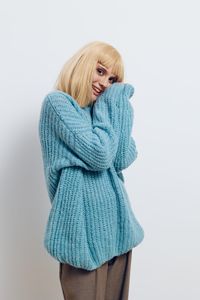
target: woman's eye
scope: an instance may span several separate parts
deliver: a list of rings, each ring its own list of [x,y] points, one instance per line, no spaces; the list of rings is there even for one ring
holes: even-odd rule
[[[117,81],[116,78],[111,78],[110,80],[112,84],[116,82]]]
[[[103,69],[97,68],[98,73],[103,75],[104,74],[104,70]]]

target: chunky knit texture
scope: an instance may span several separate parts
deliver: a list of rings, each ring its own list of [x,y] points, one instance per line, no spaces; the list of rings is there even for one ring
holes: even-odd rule
[[[39,123],[39,134],[43,158],[45,178],[49,197],[51,202],[51,208],[46,227],[44,239],[44,245],[49,254],[60,262],[67,263],[75,267],[90,270],[94,270],[113,257],[123,254],[139,244],[144,239],[144,231],[134,215],[125,186],[124,177],[121,171],[133,163],[137,156],[137,151],[134,139],[131,135],[133,123],[133,109],[129,100],[134,92],[134,88],[129,83],[114,83],[101,94],[94,103],[82,108],[69,94],[56,90],[47,94],[42,104]]]

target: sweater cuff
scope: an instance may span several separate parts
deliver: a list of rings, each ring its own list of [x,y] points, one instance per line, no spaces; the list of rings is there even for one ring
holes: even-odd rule
[[[107,88],[98,98],[98,99],[107,98],[117,101],[115,100],[120,96],[124,96],[128,98],[131,98],[133,96],[134,92],[134,87],[130,84],[126,83],[122,83],[116,82]]]

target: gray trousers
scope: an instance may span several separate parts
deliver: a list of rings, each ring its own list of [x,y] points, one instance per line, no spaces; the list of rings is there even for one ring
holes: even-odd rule
[[[98,268],[91,271],[79,268],[76,268],[68,264],[64,263],[59,263],[59,277],[63,294],[65,300],[128,300],[129,289],[130,275],[131,264],[132,254],[132,249],[130,251],[120,256],[116,256],[102,265]]]

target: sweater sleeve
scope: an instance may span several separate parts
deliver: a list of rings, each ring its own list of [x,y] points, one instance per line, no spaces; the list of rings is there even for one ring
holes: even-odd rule
[[[51,121],[55,129],[56,133],[60,138],[82,161],[88,165],[91,170],[96,171],[107,169],[112,165],[116,155],[119,139],[119,130],[118,126],[119,108],[116,104],[118,100],[117,94],[122,90],[122,86],[115,84],[115,87],[109,88],[100,96],[98,97],[98,101],[93,109],[93,123],[91,124],[84,116],[82,110],[78,104],[70,95],[57,92],[54,92],[46,96],[46,104],[48,107],[46,110],[46,117],[51,119]]]
[[[123,98],[122,100],[124,101],[123,106],[123,110],[120,115],[119,118],[119,123],[120,131],[118,147],[116,155],[114,162],[114,166],[117,172],[119,172],[131,165],[136,158],[137,158],[138,152],[136,148],[136,144],[134,139],[131,134],[132,134],[133,123],[134,113],[133,108],[131,104],[127,99]],[[134,91],[134,89],[132,89],[131,96],[133,95]]]

